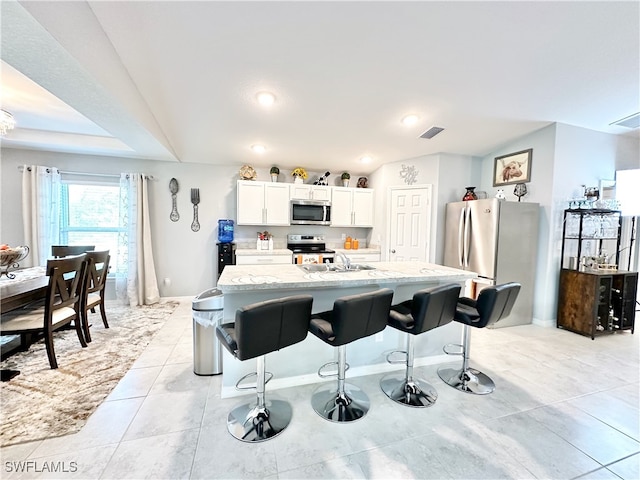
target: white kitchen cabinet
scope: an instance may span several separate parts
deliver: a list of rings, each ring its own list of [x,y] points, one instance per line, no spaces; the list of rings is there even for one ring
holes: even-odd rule
[[[282,255],[278,254],[260,255],[256,255],[236,256],[236,265],[263,265],[286,264],[292,264],[292,253]]]
[[[263,182],[239,180],[237,184],[237,225],[289,225],[289,184],[285,184],[274,182]]]
[[[373,197],[374,190],[368,189],[341,187],[333,187],[332,195],[331,226],[337,226],[341,227],[345,226],[368,227],[373,227],[373,206],[374,202]]]
[[[357,250],[343,251],[345,253],[352,263],[359,263],[380,262],[381,257],[379,253],[375,254],[369,253],[358,253]]]
[[[290,199],[315,200],[320,200],[331,201],[331,187],[327,186],[304,184],[290,184]]]

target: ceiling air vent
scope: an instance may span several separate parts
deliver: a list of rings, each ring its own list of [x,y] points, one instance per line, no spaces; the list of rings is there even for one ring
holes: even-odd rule
[[[640,112],[634,114],[624,118],[612,123],[611,125],[617,125],[625,127],[632,129],[639,128],[640,126]]]
[[[444,128],[437,127],[433,126],[422,134],[419,138],[430,139],[432,138],[444,130]]]

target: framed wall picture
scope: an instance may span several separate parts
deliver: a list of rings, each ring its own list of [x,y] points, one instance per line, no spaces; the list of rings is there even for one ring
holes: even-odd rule
[[[496,187],[513,184],[530,182],[532,155],[533,148],[494,158],[494,165],[493,186]]]

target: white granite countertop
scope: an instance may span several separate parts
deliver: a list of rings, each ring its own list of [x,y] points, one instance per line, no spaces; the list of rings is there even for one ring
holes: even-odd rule
[[[369,264],[376,269],[353,272],[306,272],[298,265],[232,265],[225,268],[217,283],[217,288],[224,293],[237,293],[245,291],[285,289],[301,289],[332,287],[350,287],[381,283],[386,284],[417,283],[436,281],[445,281],[460,282],[477,276],[475,273],[424,262],[377,262]]]
[[[288,249],[259,250],[257,249],[236,249],[236,256],[247,256],[270,255],[285,255],[292,256],[292,251]]]

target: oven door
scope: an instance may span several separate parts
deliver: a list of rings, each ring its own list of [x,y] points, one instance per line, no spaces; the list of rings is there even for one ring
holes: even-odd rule
[[[324,201],[298,200],[292,200],[290,210],[290,223],[293,225],[330,225],[331,216],[331,206],[330,202]]]

